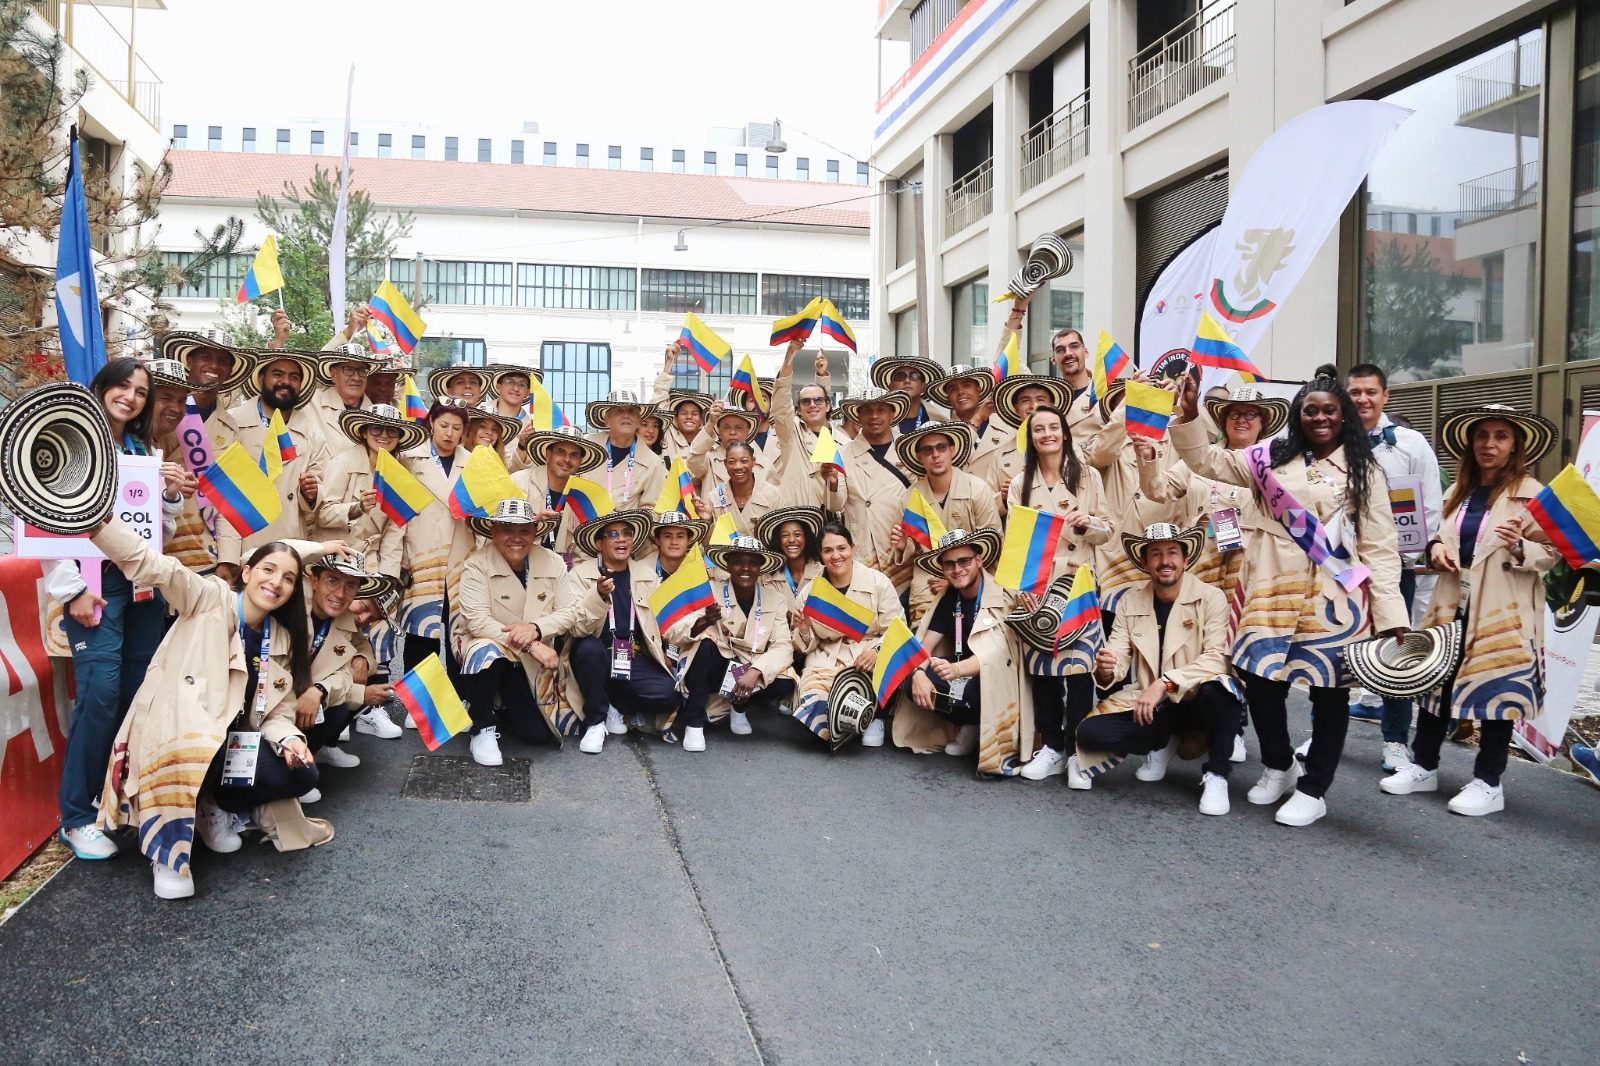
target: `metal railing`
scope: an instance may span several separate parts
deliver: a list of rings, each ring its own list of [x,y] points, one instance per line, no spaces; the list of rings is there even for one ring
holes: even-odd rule
[[[29,0],[29,5],[38,16],[61,35],[63,41],[91,71],[100,83],[112,88],[158,130],[161,125],[160,103],[163,81],[139,54],[129,37],[93,0]],[[133,32],[133,18],[137,17],[131,8],[123,8],[129,20],[129,33]]]
[[[1459,186],[1459,201],[1461,213],[1467,216],[1462,222],[1478,221],[1490,216],[1536,205],[1539,197],[1540,160],[1531,160],[1522,164],[1462,182]]]
[[[1089,90],[1085,89],[1082,93],[1030,128],[1022,137],[1021,187],[1023,191],[1031,189],[1086,156],[1088,152],[1089,106]]]
[[[1479,112],[1510,100],[1529,90],[1537,90],[1542,84],[1544,63],[1542,34],[1510,41],[1505,48],[1489,56],[1481,63],[1457,75],[1457,119]]]
[[[1205,6],[1165,35],[1142,50],[1130,61],[1129,84],[1129,128],[1137,127],[1232,72],[1235,58],[1235,25],[1233,0],[1218,0]]]
[[[991,213],[993,204],[993,161],[992,157],[948,187],[945,197],[945,235],[956,233]]]

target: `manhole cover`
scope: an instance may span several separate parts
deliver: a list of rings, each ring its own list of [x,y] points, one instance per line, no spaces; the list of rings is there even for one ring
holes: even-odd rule
[[[527,803],[531,800],[530,760],[522,758],[507,758],[501,767],[480,766],[470,757],[415,755],[412,760],[402,791],[402,797],[414,799],[514,803]]]

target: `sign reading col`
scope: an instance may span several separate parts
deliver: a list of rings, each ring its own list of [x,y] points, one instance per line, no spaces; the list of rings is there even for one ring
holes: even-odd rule
[[[151,456],[119,455],[119,482],[112,513],[128,525],[158,552],[162,549],[161,469],[162,459],[159,452]],[[104,559],[104,554],[84,535],[69,536],[49,533],[15,518],[15,555],[30,559]]]

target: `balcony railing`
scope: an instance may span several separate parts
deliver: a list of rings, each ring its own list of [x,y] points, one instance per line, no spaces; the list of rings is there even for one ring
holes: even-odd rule
[[[1136,55],[1130,63],[1129,102],[1129,128],[1136,127],[1167,110],[1233,71],[1235,56],[1234,0],[1219,0],[1207,5]]]
[[[1513,41],[1478,65],[1457,75],[1458,118],[1477,113],[1520,96],[1523,92],[1541,87],[1543,74],[1543,40],[1541,35],[1530,35]]]
[[[1540,160],[1525,161],[1520,167],[1508,168],[1472,179],[1459,185],[1460,210],[1464,216],[1462,223],[1479,221],[1490,216],[1537,205],[1539,194]]]
[[[137,11],[133,6],[125,6],[127,33],[92,0],[29,0],[31,9],[63,38],[64,42],[90,70],[96,80],[127,100],[153,126],[160,130],[162,80],[138,53],[131,39],[135,32]]]
[[[987,160],[951,185],[946,192],[945,204],[946,235],[956,233],[991,213],[993,204],[993,158]]]
[[[1088,151],[1089,90],[1084,91],[1043,120],[1028,129],[1022,139],[1022,157],[1021,188],[1025,191],[1034,187],[1085,157]]]

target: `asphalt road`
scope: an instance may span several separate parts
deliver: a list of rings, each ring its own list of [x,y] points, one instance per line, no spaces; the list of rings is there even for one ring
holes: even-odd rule
[[[1508,811],[1484,820],[1449,816],[1444,802],[1470,774],[1469,752],[1447,745],[1441,795],[1396,798],[1377,792],[1378,731],[1355,723],[1326,819],[1309,830],[1287,830],[1242,800],[1260,765],[1236,767],[1230,816],[1198,815],[1198,764],[1178,764],[1161,784],[1139,784],[1125,766],[1084,794],[1047,783],[975,781],[964,760],[855,748],[830,758],[794,723],[757,718],[754,738],[712,731],[707,753],[692,756],[653,740],[613,738],[599,757],[505,745],[507,754],[532,758],[532,800],[521,804],[403,799],[399,793],[419,741],[354,740],[362,768],[327,772],[320,813],[336,822],[337,839],[309,853],[281,855],[255,842],[233,856],[197,855],[198,897],[182,904],[155,900],[143,861],[73,862],[0,930],[0,1061],[7,1063],[172,1063],[865,1062],[1595,1063],[1600,939],[1594,934],[1600,795],[1582,783],[1520,762],[1507,775]],[[460,740],[439,754],[466,755]]]

